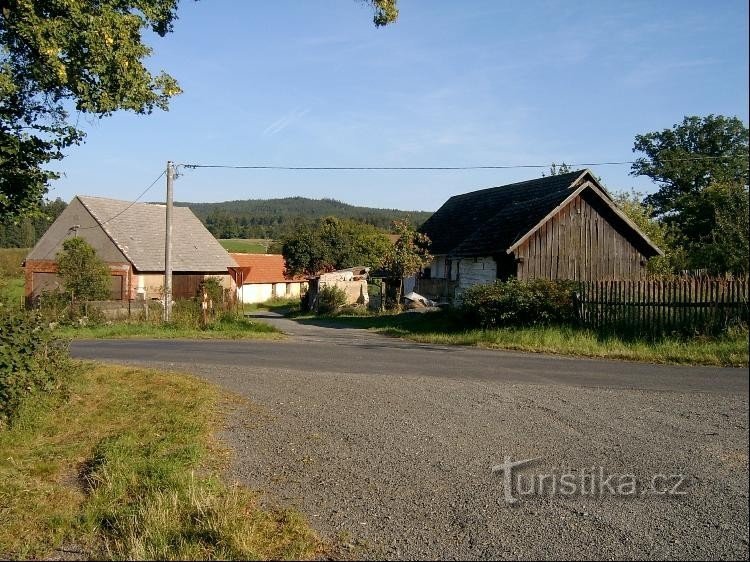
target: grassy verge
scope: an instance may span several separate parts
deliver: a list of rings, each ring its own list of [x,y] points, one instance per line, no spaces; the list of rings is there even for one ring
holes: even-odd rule
[[[0,248],[0,303],[8,303],[18,305],[21,301],[24,295],[24,281],[23,270],[21,266],[22,261],[28,253],[30,249],[4,248]]]
[[[156,339],[175,339],[179,338],[196,339],[279,339],[284,336],[278,329],[265,323],[244,318],[235,318],[218,320],[204,328],[188,327],[171,324],[162,324],[143,322],[122,322],[106,325],[80,326],[63,326],[59,328],[59,333],[64,337],[75,339],[151,338]]]
[[[639,361],[655,363],[730,366],[748,366],[748,331],[740,330],[717,338],[705,337],[689,339],[676,337],[666,337],[653,340],[621,337],[615,334],[601,334],[591,330],[572,327],[524,327],[483,330],[479,329],[464,329],[457,317],[448,312],[363,315],[350,316],[342,315],[327,318],[301,317],[297,321],[325,325],[343,325],[372,330],[382,334],[409,339],[417,342],[447,345],[462,345],[511,350],[548,353],[596,358]]]
[[[219,396],[214,387],[190,377],[143,369],[86,365],[77,377],[68,400],[36,400],[24,405],[12,427],[0,432],[0,558],[70,557],[130,559],[249,559],[308,558],[322,555],[321,543],[296,513],[285,511],[261,511],[251,491],[225,485],[218,476],[217,447],[210,434],[218,421],[216,407]]]
[[[258,311],[267,311],[283,313],[297,313],[300,308],[300,297],[291,297],[289,298],[274,298],[262,303],[249,303],[243,304],[243,312],[248,313]]]

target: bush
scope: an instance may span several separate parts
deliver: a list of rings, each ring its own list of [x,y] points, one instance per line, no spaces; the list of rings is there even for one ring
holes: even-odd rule
[[[110,272],[108,267],[97,255],[95,249],[83,239],[78,237],[66,239],[63,243],[63,250],[57,254],[58,273],[64,284],[66,293],[72,293],[77,300],[106,300],[110,298]]]
[[[61,340],[55,337],[47,322],[37,313],[29,313],[19,311],[0,316],[0,427],[10,421],[23,401],[36,394],[43,393],[53,394],[64,389],[72,369],[67,342]]]
[[[573,323],[576,319],[573,303],[573,294],[578,287],[578,283],[570,281],[554,281],[543,279],[536,279],[529,281],[520,281],[515,278],[505,281],[487,285],[478,285],[470,288],[463,292],[461,298],[461,306],[470,321],[484,328],[508,326],[543,325]]]
[[[319,314],[332,314],[347,303],[347,297],[345,291],[336,286],[327,286],[319,291],[318,298],[318,305],[317,310]]]

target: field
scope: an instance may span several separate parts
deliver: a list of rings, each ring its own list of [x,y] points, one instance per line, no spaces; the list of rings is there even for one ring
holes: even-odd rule
[[[273,241],[269,239],[219,239],[220,244],[229,252],[236,253],[267,253],[268,247]]]

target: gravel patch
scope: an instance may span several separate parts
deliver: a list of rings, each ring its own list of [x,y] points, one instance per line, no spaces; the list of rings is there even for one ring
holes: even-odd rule
[[[241,366],[151,364],[196,374],[248,399],[248,406],[236,405],[229,413],[224,438],[236,452],[229,476],[263,492],[267,504],[299,507],[314,528],[340,546],[337,556],[367,559],[535,559],[631,559],[748,559],[748,393],[716,393],[590,388],[551,384],[529,384],[332,372]],[[608,474],[633,474],[643,483],[655,474],[684,474],[683,497],[589,495],[524,497],[513,507],[504,501],[502,476],[490,470],[507,456],[515,460],[540,457],[521,474],[528,475],[603,467]]]

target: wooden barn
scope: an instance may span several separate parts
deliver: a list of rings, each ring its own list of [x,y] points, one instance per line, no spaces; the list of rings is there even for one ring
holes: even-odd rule
[[[431,238],[434,260],[423,273],[416,291],[426,295],[449,296],[469,286],[514,277],[521,279],[541,278],[589,281],[607,279],[636,280],[645,276],[647,259],[663,253],[618,207],[590,170],[581,170],[468,193],[451,197],[420,229]]]
[[[56,290],[62,287],[57,272],[56,256],[67,238],[76,236],[85,239],[96,251],[98,256],[109,266],[111,278],[111,300],[162,299],[164,281],[165,205],[138,203],[88,196],[76,196],[44,234],[25,260],[25,292],[28,303],[44,291]],[[228,269],[235,262],[188,207],[175,207],[173,217],[173,299],[195,297],[199,285],[206,276],[218,277],[226,288],[231,288],[232,282]]]

